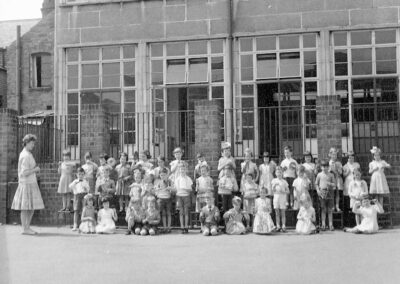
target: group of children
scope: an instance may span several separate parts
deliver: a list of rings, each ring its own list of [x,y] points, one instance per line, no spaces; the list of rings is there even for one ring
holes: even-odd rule
[[[334,230],[332,219],[332,211],[341,211],[339,190],[350,199],[350,205],[356,215],[357,226],[344,231],[372,233],[378,230],[377,213],[382,213],[382,199],[389,191],[384,172],[390,165],[380,158],[381,151],[375,146],[371,151],[374,160],[369,165],[369,173],[372,174],[369,193],[379,197],[370,202],[367,183],[361,179],[360,165],[354,161],[354,152],[348,153],[348,162],[343,167],[337,156],[337,149],[331,148],[329,154],[330,160],[313,163],[310,152],[304,152],[304,163],[300,164],[292,157],[291,147],[284,147],[284,159],[278,166],[266,151],[262,154],[263,163],[258,166],[252,161],[253,157],[250,148],[244,151],[244,160],[240,165],[241,177],[239,183],[235,177],[236,163],[232,156],[230,143],[224,142],[222,146],[222,155],[218,164],[218,180],[215,184],[210,175],[210,168],[202,155],[198,153],[193,179],[188,176],[188,164],[182,160],[183,150],[178,147],[173,151],[174,159],[167,167],[165,158],[161,156],[157,158],[157,168],[150,161],[151,156],[148,151],[141,152],[138,158],[130,164],[126,153],[120,153],[118,166],[115,160],[104,154],[99,157],[100,166],[93,162],[90,152],[85,154],[85,163],[75,171],[77,178],[73,180],[74,165],[70,159],[70,151],[64,151],[63,160],[59,165],[60,181],[58,190],[63,196],[63,211],[68,210],[70,194],[73,194],[74,225],[72,230],[84,233],[114,233],[116,229],[115,223],[118,218],[117,210],[124,215],[128,226],[127,234],[154,235],[162,231],[159,229],[161,222],[164,234],[171,232],[171,218],[174,208],[178,209],[180,223],[183,235],[189,232],[189,214],[192,207],[192,196],[196,203],[195,208],[201,224],[201,232],[205,235],[218,235],[222,218],[225,223],[225,234],[244,234],[250,231],[259,234],[268,234],[274,232],[286,232],[286,209],[298,210],[296,232],[300,234],[311,234],[318,231],[316,207],[320,209],[321,217],[321,230]],[[276,226],[271,216],[272,209],[275,213]],[[328,227],[325,223],[328,215]],[[217,199],[220,207],[215,204]],[[213,191],[216,184],[217,191]]]

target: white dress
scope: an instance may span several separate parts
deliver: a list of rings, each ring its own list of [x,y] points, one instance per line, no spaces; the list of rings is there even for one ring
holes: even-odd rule
[[[267,193],[268,195],[272,195],[272,190],[271,183],[273,178],[273,173],[276,167],[276,164],[272,161],[268,163],[270,164],[261,164],[259,167],[260,175],[260,179],[259,184],[260,190],[261,188],[265,188],[267,189]]]
[[[312,206],[307,209],[302,206],[299,211],[297,218],[298,220],[296,224],[296,232],[299,234],[311,234],[316,228],[312,221],[313,218],[315,218],[315,210]]]
[[[272,210],[271,204],[269,199],[267,198],[263,199],[261,198],[257,198],[255,202],[256,213],[255,216],[253,224],[253,232],[259,234],[268,234],[272,232],[274,230],[275,226],[272,219],[270,215],[270,213]]]
[[[344,196],[348,196],[349,194],[349,186],[350,182],[354,180],[353,170],[357,168],[360,169],[360,164],[356,162],[351,163],[353,164],[347,163],[345,164],[343,168],[343,172],[345,176],[344,186],[344,190],[343,192]]]
[[[300,207],[300,198],[303,193],[309,196],[309,191],[311,182],[310,181],[307,177],[304,178],[298,177],[294,180],[292,187],[293,185],[294,201],[293,209],[297,211]]]
[[[370,186],[370,194],[389,194],[389,189],[385,174],[384,173],[384,168],[389,166],[390,165],[383,160],[377,161],[373,160],[369,165],[369,168],[370,172],[374,169],[378,169],[373,172],[371,177]]]
[[[116,228],[115,223],[113,218],[114,214],[114,210],[110,208],[106,209],[104,208],[99,211],[98,216],[99,222],[97,226],[96,227],[96,232],[98,233],[111,234],[115,233]]]
[[[354,209],[354,213],[362,215],[362,219],[361,224],[355,227],[358,231],[365,233],[376,233],[379,229],[378,223],[377,220],[377,213],[383,213],[383,211],[376,205],[372,205],[368,207],[361,207],[358,209]]]

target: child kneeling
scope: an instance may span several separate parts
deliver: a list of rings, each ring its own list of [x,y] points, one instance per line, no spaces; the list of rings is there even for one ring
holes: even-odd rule
[[[205,196],[206,205],[201,210],[200,215],[201,229],[204,236],[209,236],[210,234],[215,237],[218,233],[218,224],[220,220],[220,214],[218,209],[214,204],[214,198],[207,196],[206,198]]]
[[[126,215],[125,219],[128,225],[128,229],[126,233],[128,236],[132,233],[137,234],[135,235],[140,235],[141,232],[143,227],[143,221],[145,218],[145,213],[141,206],[141,200],[138,198],[131,197],[129,205],[126,211]]]
[[[151,196],[150,195],[147,199],[147,209],[145,212],[145,218],[143,221],[144,226],[143,227],[140,233],[142,236],[147,235],[154,235],[156,234],[158,230],[158,226],[161,220],[160,213],[156,208],[156,201],[155,197]]]

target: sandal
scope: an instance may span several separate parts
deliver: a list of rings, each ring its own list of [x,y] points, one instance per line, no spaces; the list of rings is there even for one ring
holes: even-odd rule
[[[281,232],[286,233],[287,232],[286,227],[282,227]]]

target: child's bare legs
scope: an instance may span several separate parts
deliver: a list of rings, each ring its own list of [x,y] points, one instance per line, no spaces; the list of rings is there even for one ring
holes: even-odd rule
[[[171,213],[169,210],[167,213],[167,218],[168,228],[167,226],[169,232],[171,228]]]
[[[382,205],[380,206],[383,206],[384,195],[380,194],[378,194],[377,197],[378,202]]]
[[[334,209],[330,208],[328,210],[328,216],[329,226],[330,230],[333,230],[334,226],[333,228],[333,210]]]
[[[79,214],[78,210],[74,210],[74,221],[73,230],[77,230],[78,228],[78,224]]]
[[[282,223],[282,230],[285,231],[286,229],[286,213],[285,215],[286,210],[285,209],[281,209],[280,211]]]
[[[326,227],[326,210],[325,206],[322,206],[321,211],[321,215],[322,229],[324,230]]]
[[[280,211],[279,209],[275,209],[276,223],[277,230],[279,230],[281,228],[280,217]]]
[[[165,231],[167,228],[167,215],[166,210],[163,210],[162,213],[162,217],[163,227]]]
[[[121,195],[119,197],[119,210],[121,213],[124,209],[124,197],[125,196]]]
[[[360,215],[359,214],[355,214],[356,225],[358,225],[356,226],[360,225]]]
[[[127,209],[129,202],[129,196],[128,195],[124,195],[124,211],[127,211]]]
[[[62,209],[63,211],[67,210],[69,204],[68,203],[68,194],[66,193],[67,194],[62,194]]]
[[[340,198],[340,192],[341,191],[337,190],[334,192],[336,193],[335,202],[336,205],[335,208],[337,212],[341,212],[341,210],[339,206]]]

